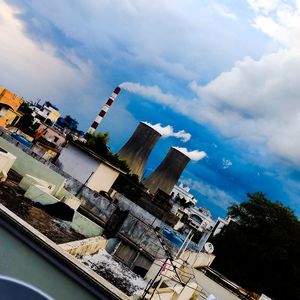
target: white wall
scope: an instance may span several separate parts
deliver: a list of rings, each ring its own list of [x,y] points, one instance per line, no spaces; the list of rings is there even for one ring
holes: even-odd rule
[[[88,178],[91,174],[91,173],[96,171],[100,164],[99,160],[87,154],[83,151],[75,146],[70,144],[65,148],[63,149],[60,155],[59,160],[62,164],[63,171],[67,173],[82,183],[85,183]]]
[[[198,284],[198,285],[204,289],[206,293],[211,294],[213,294],[217,299],[224,300],[239,300],[240,298],[214,281],[208,277],[202,272],[198,270],[194,269],[195,280]]]
[[[111,187],[117,178],[119,174],[119,172],[99,160],[88,153],[84,151],[72,144],[70,144],[65,148],[63,149],[59,157],[59,161],[62,165],[62,170],[76,179],[82,183],[85,183],[89,177],[89,179],[86,186],[95,191],[104,191],[108,192]],[[93,172],[93,174],[90,178],[90,176]]]
[[[106,165],[102,162],[100,165],[92,176],[88,182],[86,186],[93,190],[97,191],[98,192],[103,191],[108,192],[115,181],[119,175],[119,172]]]

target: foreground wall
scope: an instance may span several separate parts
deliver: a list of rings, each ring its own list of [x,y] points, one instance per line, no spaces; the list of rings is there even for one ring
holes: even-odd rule
[[[217,299],[228,300],[237,300],[241,299],[239,297],[223,287],[208,277],[202,272],[198,270],[194,269],[195,280],[198,284],[201,287],[209,294],[213,294]]]

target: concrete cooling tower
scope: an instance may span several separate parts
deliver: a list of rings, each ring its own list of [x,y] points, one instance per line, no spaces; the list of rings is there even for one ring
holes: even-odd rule
[[[153,148],[161,136],[161,134],[151,127],[143,122],[141,122],[131,137],[118,153],[120,158],[126,160],[128,165],[133,173],[139,176],[140,180],[141,179],[147,160]]]
[[[170,194],[173,188],[179,179],[183,171],[190,160],[191,159],[178,150],[173,147],[171,147],[168,153],[165,158],[153,173],[143,182],[145,186],[149,189],[152,194],[154,194],[157,192],[158,188],[168,194]]]

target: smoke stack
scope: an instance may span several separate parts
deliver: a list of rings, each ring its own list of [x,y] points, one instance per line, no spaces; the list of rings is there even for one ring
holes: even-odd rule
[[[114,101],[118,95],[121,90],[120,86],[116,87],[111,95],[108,99],[106,103],[103,107],[94,121],[88,130],[86,135],[92,135],[95,131],[109,109],[112,105]]]
[[[173,188],[179,179],[183,171],[190,160],[191,159],[180,151],[173,147],[171,147],[168,153],[164,159],[153,173],[143,182],[145,186],[149,189],[152,194],[154,194],[157,192],[158,188],[168,194],[170,194]]]
[[[118,153],[119,157],[126,160],[128,165],[133,173],[139,176],[140,180],[141,179],[147,160],[154,146],[161,136],[162,135],[150,126],[143,122],[140,123],[133,134],[127,142],[121,149]]]

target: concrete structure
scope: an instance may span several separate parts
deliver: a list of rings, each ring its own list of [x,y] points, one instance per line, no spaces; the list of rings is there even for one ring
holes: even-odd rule
[[[10,153],[0,152],[0,182],[6,181],[7,175],[10,169],[14,163],[16,159],[16,157]]]
[[[157,191],[159,189],[168,194],[172,194],[171,193],[174,187],[181,175],[184,169],[190,160],[191,159],[178,150],[176,148],[172,147],[165,158],[157,168],[144,182],[144,184],[149,190],[154,195]]]
[[[20,97],[8,90],[3,87],[0,86],[0,126],[5,127],[16,124],[20,118],[23,114],[19,112],[18,111],[19,106],[25,101]]]
[[[102,235],[103,231],[101,227],[84,216],[76,211],[75,212],[73,218],[70,224],[70,227],[79,233],[87,237],[92,237]],[[25,197],[32,200],[34,202],[38,202],[43,205],[54,204],[60,201],[60,200],[49,193],[49,188],[35,184],[29,186],[25,193]],[[19,186],[25,186],[24,183]]]
[[[96,253],[101,249],[105,249],[106,245],[107,247],[108,240],[107,240],[101,236],[97,236],[97,237],[88,238],[83,240],[75,241],[63,244],[60,244],[60,246],[63,250],[76,257],[80,257],[87,254],[91,255]]]
[[[59,164],[61,164],[61,169],[83,184],[84,184],[91,189],[98,192],[103,191],[108,192],[120,173],[126,173],[121,170],[115,167],[106,161],[96,154],[80,144],[71,142],[63,149],[59,157]]]
[[[198,208],[191,208],[187,209],[189,216],[189,218],[188,216],[190,226],[198,230],[202,231],[213,228],[215,224],[215,222],[212,218],[210,213],[206,208],[200,207]]]
[[[46,160],[51,160],[55,158],[62,149],[62,148],[66,143],[66,135],[61,132],[57,129],[53,127],[49,126],[44,123],[42,123],[39,127],[37,131],[37,133],[35,137],[36,142],[34,144],[31,148],[32,151],[39,156],[45,159]]]
[[[88,134],[92,135],[95,131],[109,109],[118,95],[121,90],[121,88],[120,87],[116,87],[111,95],[108,99],[106,103],[103,107],[94,121],[89,129],[88,128],[87,134]]]
[[[80,262],[61,247],[53,242],[48,238],[9,210],[0,203],[0,260],[1,274],[21,280],[33,285],[46,293],[54,299],[77,300],[85,299],[89,300],[100,299],[115,299],[121,300],[130,299],[128,296],[102,277]]]
[[[178,196],[181,198],[185,199],[187,203],[191,202],[194,207],[197,203],[197,199],[195,199],[193,195],[190,192],[189,194],[190,188],[187,186],[185,186],[181,183],[178,187],[176,184],[172,190],[171,194],[173,194],[173,199],[177,197]]]
[[[53,127],[48,126],[45,124],[41,124],[37,130],[37,132],[44,132],[42,136],[49,142],[53,143],[57,148],[59,148],[66,143],[66,135],[60,132],[60,131]]]
[[[243,299],[236,294],[232,291],[228,289],[227,289],[212,279],[207,276],[204,272],[194,269],[194,273],[195,279],[199,286],[205,290],[208,295],[212,294],[213,295],[218,299],[227,300],[236,300]]]
[[[17,158],[12,167],[12,169],[18,173],[22,176],[29,174],[33,176],[55,185],[54,194],[60,191],[64,186],[66,180],[63,176],[52,170],[48,167],[27,154],[21,149],[15,146],[15,145],[0,137],[0,148],[12,154]]]
[[[153,148],[161,136],[162,135],[150,126],[143,122],[140,122],[138,126],[133,134],[127,142],[121,149],[118,153],[120,158],[126,160],[126,161],[132,172],[134,174],[138,175],[141,180],[147,160]]]
[[[38,118],[42,121],[50,120],[53,123],[55,123],[61,115],[58,109],[58,108],[53,105],[48,101],[46,101],[42,106],[38,105],[32,107],[34,111],[33,115]]]

